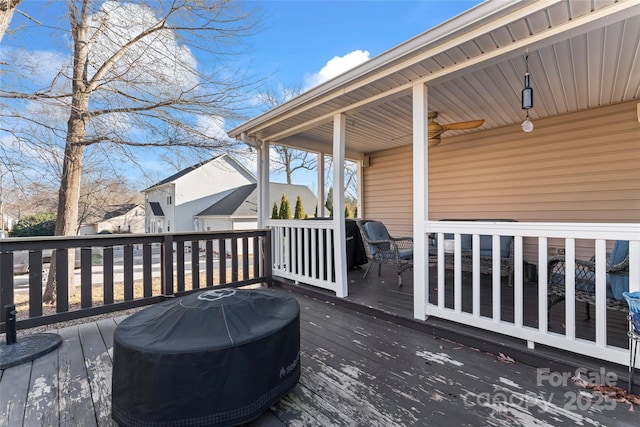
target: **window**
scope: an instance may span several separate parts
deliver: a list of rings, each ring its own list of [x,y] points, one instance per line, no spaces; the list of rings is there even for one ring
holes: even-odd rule
[[[172,203],[172,196],[167,196],[167,205],[171,205]]]

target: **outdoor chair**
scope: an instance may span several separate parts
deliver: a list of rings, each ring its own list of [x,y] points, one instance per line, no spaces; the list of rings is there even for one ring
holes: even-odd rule
[[[380,276],[383,263],[391,264],[395,266],[398,274],[398,286],[402,287],[402,272],[413,267],[413,239],[409,237],[395,238],[390,236],[384,224],[379,221],[361,220],[356,223],[360,230],[370,262],[363,276],[364,279],[375,262],[378,263],[378,275]]]
[[[627,334],[629,339],[629,365],[628,388],[628,393],[632,394],[633,382],[638,346],[640,343],[640,292],[624,292],[623,296],[627,302],[629,310],[629,313],[627,317],[629,321],[629,330]]]
[[[629,278],[628,274],[629,260],[629,241],[616,241],[610,254],[608,254],[606,268],[606,304],[608,308],[627,312],[627,305],[622,293],[629,290]],[[593,257],[588,261],[575,259],[575,293],[576,301],[585,303],[585,309],[586,319],[590,319],[589,305],[595,305],[595,258]],[[548,265],[548,310],[550,311],[553,305],[565,300],[565,274],[566,268],[564,255],[550,258]]]

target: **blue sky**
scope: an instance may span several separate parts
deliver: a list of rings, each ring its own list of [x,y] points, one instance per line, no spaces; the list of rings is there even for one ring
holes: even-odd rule
[[[279,86],[308,88],[340,73],[366,60],[374,57],[478,4],[480,0],[470,1],[455,0],[399,1],[353,1],[297,0],[283,1],[257,0],[247,2],[248,6],[257,8],[264,19],[260,21],[260,30],[247,42],[245,54],[237,59],[244,64],[250,64],[252,73],[257,77],[266,79],[266,85],[275,89]],[[65,20],[66,1],[23,0],[18,8],[41,23],[37,25],[16,14],[10,28],[18,31],[14,34],[4,35],[2,47],[22,48],[34,51],[32,62],[40,61],[40,73],[47,76],[47,68],[54,69],[59,63],[35,58],[46,58],[47,51],[64,51],[70,36],[64,32],[54,32],[53,28],[69,28]],[[145,160],[147,170],[157,169],[158,178],[162,178],[168,168],[159,160],[150,158]],[[227,122],[226,131],[232,125]],[[43,88],[48,84],[43,80]]]
[[[253,54],[256,62],[262,64],[265,73],[274,72],[273,80],[286,85],[304,85],[305,77],[318,72],[335,56],[341,57],[356,50],[367,51],[372,58],[481,2],[456,0],[440,1],[267,1],[255,2],[265,14],[267,28],[257,35],[253,43],[255,50]]]

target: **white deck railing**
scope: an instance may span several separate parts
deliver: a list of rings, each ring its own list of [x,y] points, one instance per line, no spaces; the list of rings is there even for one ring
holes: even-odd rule
[[[273,276],[279,277],[311,285],[336,292],[337,296],[346,296],[346,284],[342,283],[342,272],[336,273],[337,262],[334,247],[335,237],[333,220],[315,220],[311,221],[295,220],[273,220],[268,222],[268,226],[272,229]]]
[[[426,295],[425,312],[427,316],[433,316],[523,339],[532,347],[538,343],[625,365],[628,364],[628,350],[608,344],[606,294],[606,282],[607,242],[618,240],[628,240],[630,246],[629,291],[640,291],[640,224],[525,223],[430,221],[425,224],[429,234],[434,233],[439,240],[437,265],[438,273],[438,285],[419,281],[414,285],[426,287],[415,295]],[[576,242],[581,240],[593,245],[596,266],[595,273],[596,288],[595,309],[595,340],[576,338],[575,274]],[[550,239],[558,239],[567,259],[564,333],[549,331],[547,299],[548,290],[547,269]],[[499,236],[512,236],[514,240],[514,279],[513,284],[514,304],[513,322],[501,320],[501,305],[502,285],[499,270]],[[525,241],[528,249],[537,246],[538,290],[536,327],[524,325],[524,291],[523,268]],[[480,311],[480,281],[478,243],[480,235],[493,235],[493,266],[491,304],[491,317],[481,316]],[[473,235],[473,260],[472,283],[473,306],[470,313],[462,310],[462,269],[459,261],[461,257],[461,235]],[[454,233],[454,257],[453,282],[454,302],[452,307],[445,306],[445,255],[442,241],[444,234]],[[429,289],[437,285],[437,301],[430,303],[428,299]]]

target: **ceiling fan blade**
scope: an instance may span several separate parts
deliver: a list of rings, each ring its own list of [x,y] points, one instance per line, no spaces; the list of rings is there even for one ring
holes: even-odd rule
[[[433,132],[429,133],[429,136],[428,134],[429,139],[439,139],[442,134],[446,131],[448,130],[446,125],[444,126],[442,126],[440,130]]]
[[[474,120],[470,121],[460,122],[445,124],[441,126],[446,130],[459,130],[476,128],[480,126],[484,123],[484,120]]]

